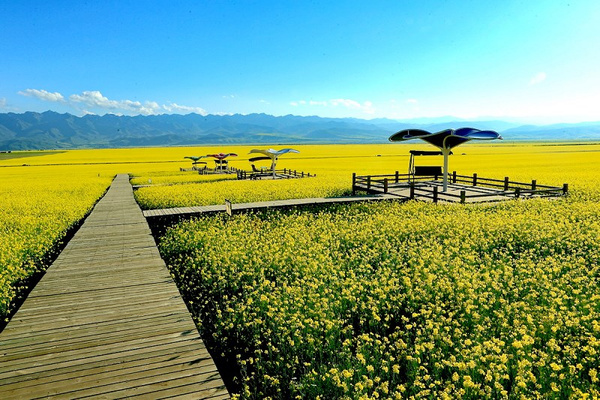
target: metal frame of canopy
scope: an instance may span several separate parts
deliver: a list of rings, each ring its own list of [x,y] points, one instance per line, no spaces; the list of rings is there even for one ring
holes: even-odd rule
[[[443,191],[447,193],[448,183],[448,157],[451,153],[451,149],[470,140],[476,139],[479,140],[484,140],[503,139],[497,132],[489,130],[485,131],[473,128],[460,128],[458,129],[448,129],[433,133],[424,130],[416,129],[406,129],[398,132],[389,137],[389,141],[393,142],[397,142],[415,139],[421,139],[439,148],[444,157],[443,176]]]

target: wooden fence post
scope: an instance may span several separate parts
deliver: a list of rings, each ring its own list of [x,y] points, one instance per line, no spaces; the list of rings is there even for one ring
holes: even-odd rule
[[[438,202],[438,186],[434,186],[433,191],[433,202],[436,203]]]
[[[473,176],[473,186],[477,186],[477,173],[474,173]]]
[[[452,178],[452,183],[456,183],[457,177],[457,172],[455,171],[453,171]]]
[[[371,176],[367,176],[367,189],[370,190],[371,184]]]
[[[521,189],[522,188],[518,187],[516,188],[515,189],[515,198],[519,199],[518,198],[520,197],[520,193]]]
[[[463,204],[466,202],[466,193],[463,189],[461,192],[460,190],[460,203]]]
[[[410,189],[409,190],[409,197],[410,199],[414,199],[415,197],[414,182],[410,182],[409,185]]]
[[[537,183],[536,180],[532,180],[532,185],[531,183],[532,190],[536,190]]]
[[[568,192],[568,184],[566,183],[564,184],[563,185],[563,195],[566,195]]]
[[[388,192],[388,178],[384,178],[384,193],[387,194]]]
[[[352,196],[355,196],[356,192],[356,175],[355,171],[352,175]]]
[[[508,191],[509,185],[509,177],[505,177],[504,180],[504,191]]]
[[[397,171],[395,171],[395,183],[398,183],[399,181],[399,172]]]
[[[225,203],[226,213],[230,216],[232,216],[232,203],[227,199],[225,199]]]

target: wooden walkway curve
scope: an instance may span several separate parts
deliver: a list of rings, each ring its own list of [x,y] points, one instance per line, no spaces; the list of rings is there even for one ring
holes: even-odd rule
[[[238,203],[232,204],[232,212],[244,212],[265,209],[294,207],[298,206],[322,204],[345,204],[363,202],[369,202],[387,200],[405,200],[398,196],[385,194],[379,194],[375,195],[351,196],[340,197],[318,198],[307,198],[280,200],[266,201],[247,203]],[[143,215],[148,219],[165,217],[184,216],[190,216],[207,213],[226,212],[226,204],[217,205],[182,207],[160,209],[144,210]]]
[[[189,313],[159,254],[147,223],[134,199],[128,175],[118,175],[109,190],[31,293],[0,336],[0,399],[61,398],[166,398],[227,399],[229,395],[212,359],[201,339]]]

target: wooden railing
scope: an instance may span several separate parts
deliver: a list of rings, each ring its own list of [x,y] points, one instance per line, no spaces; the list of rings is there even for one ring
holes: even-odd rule
[[[237,174],[238,179],[259,179],[263,177],[273,176],[273,170],[268,169],[264,170],[256,171],[250,171],[238,169],[233,169]],[[301,171],[293,170],[285,168],[283,169],[275,170],[275,175],[287,179],[297,178],[312,177],[316,177],[316,174],[313,174]]]
[[[538,184],[536,180],[530,182],[523,182],[511,181],[507,176],[503,180],[479,177],[476,173],[469,175],[459,175],[455,171],[447,177],[450,184],[468,185],[474,188],[488,188],[497,189],[492,192],[480,191],[482,192],[474,194],[471,189],[469,195],[465,190],[461,190],[458,194],[450,192],[443,192],[444,198],[454,198],[464,204],[467,199],[478,198],[483,199],[487,197],[504,196],[517,198],[528,195],[551,196],[567,195],[568,191],[568,184],[564,183],[562,187],[551,186]],[[389,193],[392,186],[398,187],[398,184],[409,188],[409,198],[413,199],[417,196],[429,198],[434,202],[438,201],[442,193],[439,192],[438,185],[431,187],[419,187],[417,183],[422,182],[440,181],[442,177],[438,175],[422,176],[415,176],[411,174],[400,174],[397,170],[394,174],[378,175],[368,175],[360,176],[353,172],[352,181],[352,191],[353,195],[358,191],[365,191],[369,193]]]

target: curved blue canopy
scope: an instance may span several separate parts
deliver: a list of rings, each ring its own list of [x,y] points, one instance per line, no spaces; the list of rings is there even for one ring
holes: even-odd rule
[[[441,149],[450,149],[472,139],[484,140],[503,139],[497,132],[489,130],[481,130],[468,127],[456,129],[448,129],[433,133],[419,129],[407,129],[398,132],[389,137],[389,141],[395,142],[400,141],[404,141],[414,139],[421,139]]]

